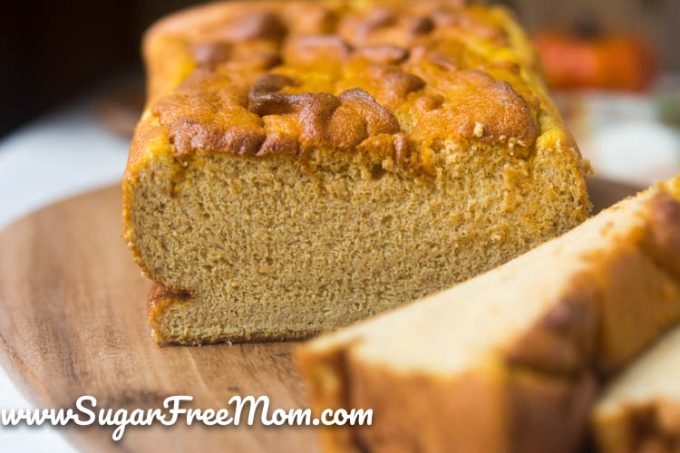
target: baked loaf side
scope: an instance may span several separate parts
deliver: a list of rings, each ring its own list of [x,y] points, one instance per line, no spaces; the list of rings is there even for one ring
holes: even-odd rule
[[[149,72],[149,102],[133,141],[123,185],[126,239],[143,271],[161,287],[152,295],[150,315],[155,337],[163,343],[201,343],[228,340],[296,338],[344,325],[446,287],[491,268],[582,222],[590,210],[581,158],[544,89],[533,52],[521,30],[502,8],[461,7],[446,1],[406,2],[290,2],[214,3],[161,20],[146,36],[144,50]]]
[[[599,381],[615,372],[680,318],[680,180],[654,188],[611,207],[573,230],[481,276],[397,310],[304,345],[297,354],[316,408],[373,408],[373,426],[324,430],[326,451],[359,451],[572,452],[581,444]]]

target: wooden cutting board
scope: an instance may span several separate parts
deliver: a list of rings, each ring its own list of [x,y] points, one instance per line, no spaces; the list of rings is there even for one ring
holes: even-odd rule
[[[38,407],[71,407],[79,395],[95,395],[100,407],[122,408],[159,407],[167,395],[192,395],[197,407],[223,407],[232,395],[269,395],[273,407],[306,407],[305,391],[291,357],[292,343],[281,343],[160,348],[151,339],[146,325],[144,299],[151,285],[140,274],[121,238],[120,189],[113,187],[83,195],[48,207],[21,220],[0,232],[0,361]],[[112,428],[60,428],[74,444],[86,450],[161,451],[285,451],[298,452],[317,451],[315,428],[285,427],[176,427],[129,427],[122,442],[115,444],[110,439]],[[634,191],[630,187],[593,179],[590,190],[597,209],[609,205]]]

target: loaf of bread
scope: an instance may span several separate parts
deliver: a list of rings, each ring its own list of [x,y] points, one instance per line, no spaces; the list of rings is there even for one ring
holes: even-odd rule
[[[153,332],[158,342],[191,344],[224,341],[291,339],[342,326],[444,288],[496,266],[582,222],[589,213],[583,162],[544,88],[533,51],[519,27],[503,8],[462,7],[451,1],[228,2],[203,6],[163,19],[149,31],[143,44],[149,78],[148,104],[134,136],[123,185],[125,237],[144,273],[158,284],[148,301]]]
[[[595,435],[599,451],[603,453],[636,453],[640,452],[659,453],[672,453],[680,451],[680,329],[676,328],[649,351],[645,353],[638,359],[619,377],[606,388],[604,394],[595,407],[593,419]]]
[[[597,215],[571,231],[491,271],[438,294],[304,345],[297,355],[316,408],[373,408],[373,426],[326,430],[326,451],[349,452],[395,451],[444,452],[572,452],[581,444],[599,381],[617,371],[680,317],[680,178],[626,200]]]

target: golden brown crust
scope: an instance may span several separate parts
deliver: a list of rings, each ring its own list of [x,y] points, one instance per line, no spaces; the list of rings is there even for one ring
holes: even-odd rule
[[[172,153],[181,158],[197,152],[226,152],[249,155],[280,153],[297,155],[316,147],[363,151],[396,142],[420,157],[401,160],[404,165],[424,169],[424,155],[444,139],[461,143],[477,142],[506,145],[515,156],[528,157],[539,135],[560,122],[536,72],[534,55],[504,10],[461,6],[454,1],[402,2],[380,1],[359,5],[344,1],[320,3],[261,1],[211,5],[168,18],[153,27],[145,39],[145,53],[149,68],[150,101],[149,111],[169,138]],[[295,20],[304,13],[306,21]]]

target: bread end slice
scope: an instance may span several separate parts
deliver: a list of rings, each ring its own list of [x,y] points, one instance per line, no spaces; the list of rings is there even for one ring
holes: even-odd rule
[[[640,358],[608,387],[593,410],[592,418],[594,435],[598,450],[603,453],[668,452],[676,452],[680,444],[680,393],[677,388],[680,377],[677,368],[680,361],[680,331],[675,330]]]

